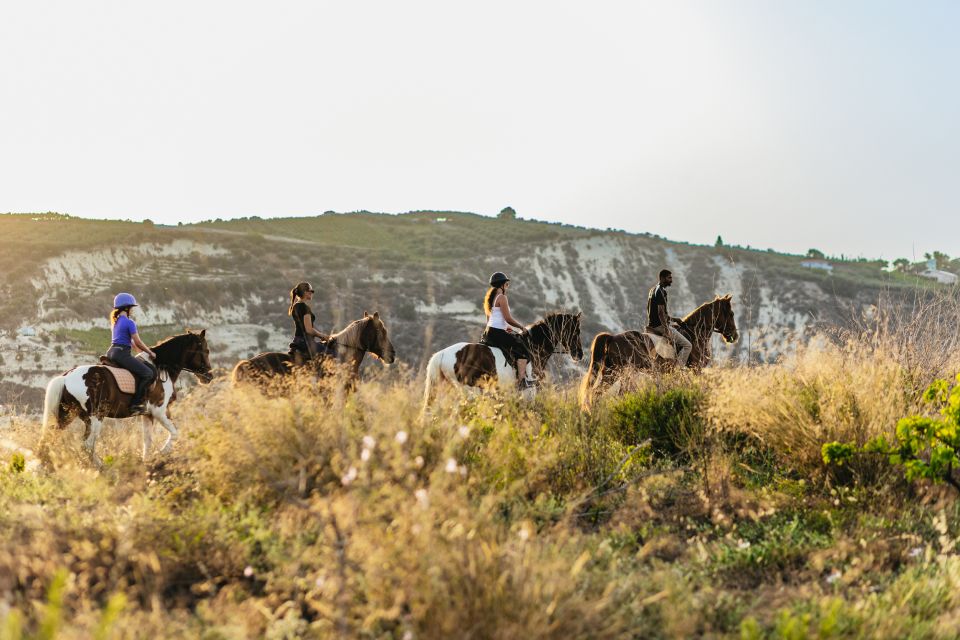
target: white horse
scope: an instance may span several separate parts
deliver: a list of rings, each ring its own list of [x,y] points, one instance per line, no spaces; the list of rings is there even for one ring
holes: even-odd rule
[[[444,380],[460,389],[473,388],[495,381],[499,388],[506,391],[517,389],[517,375],[514,366],[508,363],[502,351],[498,348],[476,343],[461,342],[434,353],[427,364],[424,397],[424,410],[428,407],[438,384]],[[580,326],[581,314],[553,313],[527,327],[526,344],[531,355],[525,374],[529,376],[531,372],[541,377],[549,358],[555,353],[569,353],[576,361],[582,359],[583,351],[580,339]],[[530,390],[531,395],[536,391]]]
[[[132,417],[129,410],[132,394],[121,390],[120,385],[109,367],[101,365],[85,365],[76,367],[50,380],[46,389],[41,444],[50,425],[63,429],[75,418],[80,418],[85,424],[84,446],[95,465],[102,466],[102,462],[95,452],[96,443],[102,428],[104,418],[126,419]],[[169,405],[175,398],[175,382],[182,371],[192,371],[202,383],[209,382],[211,369],[205,331],[197,333],[190,332],[166,339],[152,348],[156,356],[155,364],[159,374],[158,379],[147,392],[142,423],[144,460],[148,457],[152,446],[152,428],[154,420],[160,422],[169,433],[160,453],[169,453],[179,432],[168,416]],[[136,356],[149,362],[144,352]]]

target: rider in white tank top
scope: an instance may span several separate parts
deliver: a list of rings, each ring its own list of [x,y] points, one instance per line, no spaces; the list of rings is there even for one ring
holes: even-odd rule
[[[502,294],[496,297],[493,303],[487,325],[489,327],[504,330],[512,333],[512,330],[504,318],[501,308],[496,305]]]

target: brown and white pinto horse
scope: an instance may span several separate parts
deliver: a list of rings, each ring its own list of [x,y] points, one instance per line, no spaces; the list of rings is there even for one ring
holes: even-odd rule
[[[76,367],[50,380],[46,389],[41,443],[49,426],[64,428],[77,417],[85,423],[84,445],[94,464],[102,466],[95,452],[96,441],[101,431],[103,418],[123,419],[132,417],[129,411],[132,395],[121,391],[112,373],[103,365],[86,365]],[[151,348],[156,355],[154,363],[159,374],[147,394],[145,400],[146,413],[142,422],[143,438],[143,455],[145,460],[150,453],[153,420],[159,421],[170,433],[160,452],[168,453],[179,432],[170,419],[168,411],[170,403],[175,399],[175,384],[182,371],[193,372],[201,382],[206,383],[211,379],[209,353],[204,330],[197,333],[191,332],[167,338]],[[140,353],[137,357],[150,362],[145,353]]]
[[[424,410],[430,404],[436,385],[445,380],[457,387],[474,387],[493,380],[506,390],[515,389],[517,381],[515,367],[507,362],[500,349],[477,343],[461,342],[434,353],[427,365],[424,398]],[[542,377],[547,363],[554,353],[568,353],[578,362],[583,356],[580,331],[581,325],[581,314],[553,313],[527,327],[528,333],[523,339],[531,355],[531,361],[528,365],[538,378]]]
[[[328,346],[336,350],[336,361],[346,366],[353,381],[357,378],[360,365],[367,351],[389,364],[395,361],[395,351],[385,326],[378,312],[371,315],[364,311],[364,317],[349,324],[344,330],[330,336]],[[250,381],[261,383],[267,383],[273,379],[291,374],[298,368],[289,354],[280,352],[265,352],[248,359],[242,360],[234,367],[232,374],[232,384]],[[324,359],[318,359],[307,365],[313,373],[324,376]]]
[[[594,395],[604,387],[609,385],[626,369],[651,369],[665,365],[669,362],[658,356],[651,338],[640,331],[627,331],[620,334],[600,333],[595,336],[591,348],[591,359],[580,389],[580,400],[583,407],[588,407]],[[710,345],[713,332],[719,333],[725,342],[733,343],[739,338],[729,294],[701,305],[678,323],[677,329],[690,340],[692,347],[687,366],[697,371],[707,365],[712,357]]]

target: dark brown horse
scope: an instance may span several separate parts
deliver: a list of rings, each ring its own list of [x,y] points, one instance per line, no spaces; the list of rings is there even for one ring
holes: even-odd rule
[[[390,365],[395,359],[395,350],[389,338],[387,330],[378,313],[370,314],[364,311],[364,317],[353,322],[340,332],[330,336],[328,346],[336,351],[336,362],[346,367],[353,381],[357,378],[360,365],[367,351]],[[319,376],[325,375],[324,361],[318,359],[299,367],[288,353],[274,352],[265,352],[248,359],[242,360],[233,368],[232,379],[234,384],[249,381],[266,384],[279,377],[287,376],[299,370],[313,373]]]
[[[592,342],[590,363],[581,385],[580,396],[581,405],[587,408],[596,393],[613,382],[626,369],[650,369],[673,366],[675,361],[665,360],[657,355],[652,338],[639,331],[628,331],[618,334],[598,333]],[[710,362],[712,356],[710,345],[713,332],[719,333],[725,342],[732,343],[739,339],[730,294],[703,304],[678,322],[677,329],[690,340],[693,347],[686,366],[698,371]]]
[[[122,392],[114,376],[105,365],[86,365],[76,367],[50,380],[46,388],[42,441],[49,426],[64,428],[75,418],[80,418],[85,424],[85,447],[94,463],[100,466],[100,460],[95,453],[95,446],[105,418],[122,419],[132,417],[129,410],[132,394]],[[160,453],[168,453],[179,432],[169,418],[169,405],[176,398],[175,385],[180,374],[185,370],[194,373],[201,382],[205,383],[211,380],[209,353],[204,331],[190,332],[168,338],[151,348],[156,355],[154,363],[159,374],[146,395],[146,411],[143,423],[143,458],[149,456],[151,445],[152,421],[157,420],[168,430],[169,435]],[[143,353],[140,358],[150,362]]]

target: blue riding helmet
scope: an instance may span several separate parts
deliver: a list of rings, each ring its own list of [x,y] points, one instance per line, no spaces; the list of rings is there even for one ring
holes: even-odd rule
[[[115,296],[114,301],[114,309],[119,308],[131,306],[138,306],[135,298],[132,294],[128,293],[120,293]]]

